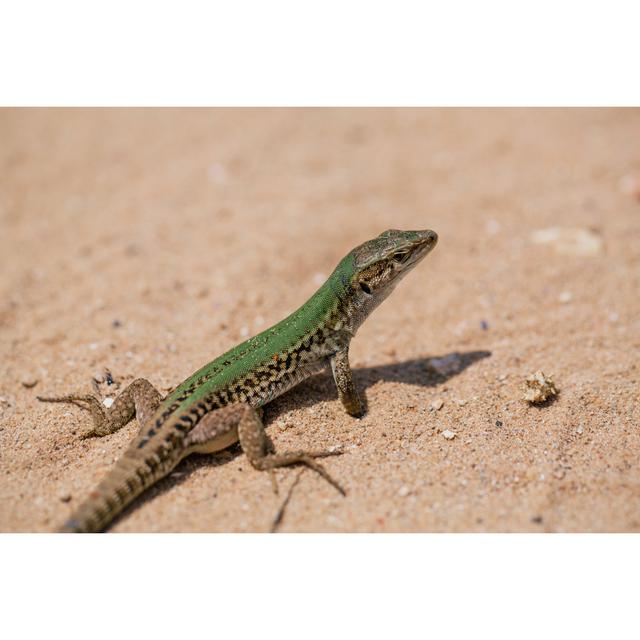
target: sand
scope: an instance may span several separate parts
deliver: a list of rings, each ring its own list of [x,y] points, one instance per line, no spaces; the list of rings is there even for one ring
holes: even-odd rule
[[[328,372],[312,378],[266,408],[268,431],[278,450],[343,446],[347,452],[325,464],[349,491],[345,499],[314,473],[303,472],[279,530],[292,532],[489,531],[636,531],[640,529],[639,411],[640,293],[640,110],[480,110],[0,110],[0,530],[47,531],[58,525],[111,467],[138,429],[135,421],[107,438],[82,441],[77,437],[90,426],[88,416],[76,408],[38,403],[35,396],[89,390],[106,367],[121,386],[143,375],[164,392],[224,350],[284,317],[308,298],[348,250],[387,228],[433,228],[441,237],[436,249],[365,323],[350,347],[356,382],[366,397],[369,412],[359,421],[344,414]],[[268,476],[252,469],[238,448],[222,455],[192,457],[135,503],[114,524],[112,531],[268,531],[282,498],[273,495]],[[524,379],[540,369],[554,377],[560,395],[538,408],[522,400]],[[279,470],[280,493],[285,493],[299,471]],[[113,387],[102,382],[100,393],[113,397]]]

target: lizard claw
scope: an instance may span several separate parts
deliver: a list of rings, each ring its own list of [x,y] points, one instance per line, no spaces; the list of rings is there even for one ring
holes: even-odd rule
[[[105,419],[105,411],[99,399],[92,395],[68,395],[64,396],[49,397],[37,396],[37,399],[42,402],[61,403],[66,403],[71,404],[91,414],[94,422],[94,428],[81,435],[78,439],[83,440],[96,437],[101,437],[110,432],[101,433],[100,431]]]
[[[69,395],[67,396],[59,396],[49,397],[37,396],[37,401],[52,403],[65,403],[72,404],[84,410],[89,411],[91,410],[90,404],[94,404],[101,408],[99,401],[95,396],[89,395]]]

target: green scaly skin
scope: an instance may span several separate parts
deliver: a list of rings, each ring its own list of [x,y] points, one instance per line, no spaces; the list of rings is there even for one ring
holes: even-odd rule
[[[352,250],[338,265],[329,278],[305,304],[279,323],[244,342],[207,364],[183,382],[164,399],[146,380],[138,379],[118,396],[112,408],[106,411],[95,397],[71,396],[38,399],[51,402],[71,402],[91,412],[96,427],[87,436],[104,436],[123,426],[136,414],[141,425],[140,432],[108,475],[64,524],[60,531],[98,531],[107,527],[120,512],[148,487],[167,474],[187,455],[196,452],[216,452],[239,441],[255,468],[269,470],[287,464],[304,463],[316,470],[341,491],[341,487],[311,458],[327,456],[329,452],[271,455],[267,453],[260,420],[256,410],[312,375],[331,365],[340,397],[347,411],[354,416],[362,415],[362,406],[354,386],[348,362],[349,343],[364,320],[391,292],[395,286],[437,243],[437,235],[432,231],[402,231],[390,230]]]

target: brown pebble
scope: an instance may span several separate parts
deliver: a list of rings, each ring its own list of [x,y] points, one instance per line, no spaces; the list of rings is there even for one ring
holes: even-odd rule
[[[32,388],[36,386],[38,384],[39,380],[35,378],[26,378],[21,381],[22,386],[26,388]]]
[[[59,497],[62,502],[69,502],[71,499],[71,494],[69,493],[62,493]]]

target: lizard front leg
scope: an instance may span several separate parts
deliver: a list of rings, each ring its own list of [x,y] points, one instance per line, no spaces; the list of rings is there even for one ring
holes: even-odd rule
[[[355,417],[360,417],[364,414],[364,409],[353,380],[353,375],[349,363],[348,346],[343,349],[335,353],[331,358],[331,366],[335,383],[337,388],[339,397],[347,413]]]
[[[142,378],[138,378],[125,388],[116,398],[112,406],[108,410],[94,395],[70,395],[54,397],[36,397],[40,402],[56,402],[73,404],[90,413],[94,423],[93,428],[81,436],[82,439],[92,437],[102,437],[113,433],[126,425],[135,415],[141,427],[155,411],[162,400],[162,396],[158,390],[154,388],[148,380]]]

